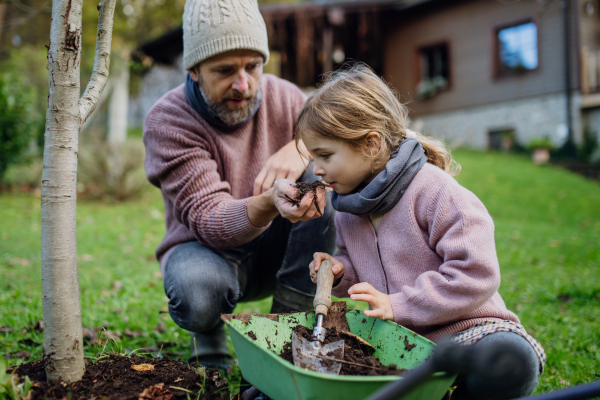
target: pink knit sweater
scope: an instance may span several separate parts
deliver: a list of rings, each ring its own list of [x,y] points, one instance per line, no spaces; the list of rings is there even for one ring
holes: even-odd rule
[[[495,247],[493,221],[481,201],[471,192],[460,185],[446,172],[428,163],[417,174],[396,206],[384,215],[376,233],[369,218],[341,212],[336,213],[337,243],[339,250],[335,257],[346,267],[344,277],[332,292],[339,297],[347,297],[349,287],[360,282],[369,282],[376,290],[390,295],[395,322],[435,341],[442,337],[459,332],[485,320],[502,319],[519,322],[518,317],[507,309],[497,290],[500,283],[500,272]]]
[[[213,248],[230,248],[248,242],[264,231],[266,227],[257,228],[250,223],[246,209],[248,200],[252,195],[254,180],[270,156],[292,140],[299,113],[307,98],[294,84],[265,73],[261,80],[262,102],[256,115],[245,125],[230,133],[224,133],[210,125],[189,105],[182,85],[164,95],[151,109],[144,123],[144,142],[146,149],[145,170],[150,182],[161,189],[165,206],[166,234],[156,253],[159,260],[172,246],[195,240]]]

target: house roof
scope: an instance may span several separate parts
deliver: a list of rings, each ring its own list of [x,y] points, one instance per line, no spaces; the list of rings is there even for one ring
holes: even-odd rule
[[[286,16],[298,12],[305,12],[316,11],[320,13],[332,8],[342,8],[347,12],[357,12],[366,8],[375,7],[379,9],[391,9],[399,11],[405,10],[428,3],[432,3],[437,0],[315,0],[315,1],[296,3],[264,4],[260,5],[260,11],[266,17],[277,18]],[[171,65],[183,51],[183,29],[180,27],[144,44],[138,48],[134,57],[139,58],[150,56],[154,62]]]

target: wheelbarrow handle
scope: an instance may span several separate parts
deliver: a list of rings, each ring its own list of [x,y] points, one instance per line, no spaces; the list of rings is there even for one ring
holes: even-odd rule
[[[523,400],[527,399],[536,400],[585,400],[600,397],[600,381],[597,381],[585,384],[560,390],[535,396],[523,397],[515,400]]]
[[[516,377],[523,375],[526,362],[521,353],[514,351],[513,347],[500,344],[492,345],[483,350],[473,351],[471,346],[460,346],[449,340],[439,343],[429,360],[422,364],[400,379],[385,386],[365,400],[398,400],[427,380],[436,372],[445,372],[449,374],[467,373],[477,375],[484,378],[492,385],[497,385],[500,391],[507,380],[511,381]],[[515,400],[583,400],[595,398],[600,396],[600,381],[595,382],[535,396],[519,398]]]
[[[511,347],[500,344],[495,344],[475,352],[471,346],[464,346],[458,345],[450,340],[439,342],[430,359],[400,379],[387,385],[365,400],[396,400],[407,394],[427,380],[436,372],[444,372],[449,374],[468,373],[477,374],[490,382],[498,382],[498,389],[502,389],[503,382],[512,380],[516,377],[523,375],[523,369],[526,363],[521,354],[515,351]]]

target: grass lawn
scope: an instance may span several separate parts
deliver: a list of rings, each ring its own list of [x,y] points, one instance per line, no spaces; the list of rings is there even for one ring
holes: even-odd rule
[[[496,222],[496,243],[503,275],[500,291],[509,308],[517,313],[527,330],[543,344],[548,356],[548,362],[537,391],[541,392],[600,379],[600,185],[560,169],[548,166],[533,166],[528,159],[519,156],[461,150],[454,154],[464,169],[457,179],[482,199]],[[175,342],[175,346],[162,349],[186,360],[188,354],[189,334],[175,325],[165,311],[167,302],[153,252],[164,232],[162,200],[158,191],[150,188],[141,200],[116,205],[93,202],[78,202],[78,251],[83,323],[87,327],[104,327],[99,337],[113,336],[106,346],[85,346],[86,356],[92,359],[107,351],[130,351],[149,346],[160,347],[157,342]],[[0,356],[29,350],[32,360],[41,358],[42,333],[35,329],[35,322],[42,318],[40,259],[40,199],[25,195],[1,195],[0,203],[0,327]],[[265,313],[269,310],[270,300],[240,304],[235,312]],[[22,358],[8,358],[10,366],[22,362]],[[365,308],[351,303],[354,308]]]

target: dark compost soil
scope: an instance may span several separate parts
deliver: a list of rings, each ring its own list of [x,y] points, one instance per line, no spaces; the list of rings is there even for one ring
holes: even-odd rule
[[[309,193],[313,194],[313,203],[316,207],[319,214],[322,216],[323,214],[317,202],[316,193],[317,188],[321,188],[325,189],[327,186],[321,181],[316,181],[311,184],[309,184],[302,182],[295,183],[296,193],[293,199],[286,196],[291,203],[297,207],[299,207],[299,205],[304,196]]]
[[[188,399],[188,394],[195,399],[201,393],[199,399],[208,400],[229,400],[230,396],[227,379],[223,378],[217,369],[204,370],[195,364],[188,365],[168,357],[148,359],[135,355],[128,357],[116,355],[111,355],[93,364],[87,364],[83,379],[70,385],[59,382],[47,383],[43,360],[20,365],[15,372],[24,379],[26,375],[34,382],[32,400],[53,399],[142,400],[155,400]]]
[[[345,333],[350,331],[345,315],[346,311],[346,302],[334,302],[331,307],[327,316],[324,320],[323,326],[327,329],[327,332],[324,344],[330,343],[340,340],[344,340],[344,355],[343,360],[347,362],[342,364],[340,375],[366,375],[370,376],[385,375],[402,375],[409,370],[403,369],[398,369],[397,366],[392,364],[388,366],[382,364],[377,358],[372,355],[373,349],[366,345],[362,344],[351,335]],[[313,337],[313,330],[297,324],[292,330],[311,342]],[[285,345],[280,357],[292,363],[293,363],[292,347],[291,342]]]

